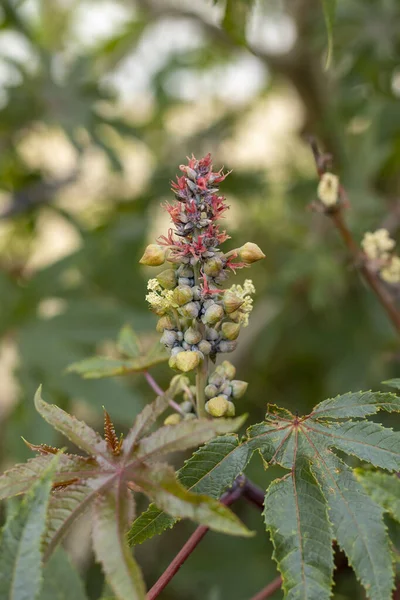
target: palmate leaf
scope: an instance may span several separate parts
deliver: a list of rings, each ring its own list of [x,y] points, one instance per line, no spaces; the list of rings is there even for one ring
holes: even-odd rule
[[[126,326],[120,331],[117,343],[117,349],[125,357],[120,359],[114,358],[97,356],[88,358],[73,364],[68,367],[68,372],[78,373],[83,377],[89,379],[93,379],[123,375],[145,371],[156,365],[166,361],[169,357],[164,347],[158,342],[146,352],[142,351],[139,340],[135,333],[130,326]]]
[[[177,479],[188,491],[204,494],[212,498],[218,499],[226,489],[230,487],[238,476],[244,471],[251,454],[248,447],[239,444],[237,435],[226,435],[214,439],[194,453],[177,473]],[[148,509],[134,521],[128,535],[128,540],[130,545],[140,544],[154,536],[160,534],[175,524],[177,520],[159,508],[155,504],[151,504]]]
[[[53,456],[50,463],[31,489],[18,508],[6,523],[1,533],[0,544],[0,597],[5,600],[38,600],[42,583],[42,540],[46,526],[46,512],[54,474],[57,468],[58,456]]]
[[[84,585],[78,573],[71,563],[67,554],[62,548],[59,548],[50,559],[46,565],[43,576],[44,576],[43,586],[39,600],[87,600]]]
[[[160,396],[138,415],[124,443],[120,443],[108,414],[105,412],[104,439],[86,424],[76,419],[56,406],[47,404],[41,397],[39,390],[35,397],[35,405],[42,416],[52,425],[89,454],[87,458],[72,455],[60,456],[64,468],[56,470],[54,489],[48,508],[48,528],[44,539],[45,559],[49,559],[52,553],[71,523],[87,509],[92,508],[94,521],[93,532],[93,541],[95,553],[118,600],[129,598],[145,599],[145,591],[141,573],[129,550],[126,537],[126,531],[132,518],[132,490],[139,490],[158,502],[173,518],[184,517],[192,518],[198,522],[209,524],[213,529],[237,535],[251,535],[247,529],[229,509],[211,498],[189,492],[177,482],[174,471],[167,465],[154,465],[153,461],[171,452],[199,445],[219,434],[235,430],[243,423],[243,418],[214,420],[198,419],[187,421],[175,426],[162,427],[159,432],[148,434],[148,430],[168,404],[167,395]],[[24,492],[40,467],[56,449],[43,446],[31,446],[31,449],[46,454],[31,461],[34,468],[21,465],[0,477],[0,489],[4,490],[5,497]]]
[[[217,501],[205,495],[195,494],[189,491],[177,481],[174,469],[164,464],[160,463],[146,468],[138,467],[135,481],[157,505],[170,515],[177,518],[188,518],[202,525],[227,534],[248,536],[252,535],[229,509]]]
[[[306,417],[299,417],[270,405],[265,422],[249,428],[244,445],[259,451],[266,464],[278,464],[291,471],[290,475],[272,483],[266,494],[264,517],[275,548],[274,555],[283,577],[283,587],[290,600],[321,600],[330,598],[333,565],[331,553],[331,542],[334,538],[347,555],[350,564],[372,600],[390,600],[393,583],[393,570],[388,538],[383,521],[383,509],[371,500],[348,466],[331,451],[335,448],[390,471],[400,470],[400,435],[378,424],[362,420],[365,415],[374,414],[380,410],[400,411],[399,399],[392,394],[362,392],[342,396],[322,402]],[[360,417],[352,422],[351,417]]]
[[[356,469],[355,474],[357,478],[373,501],[377,503],[397,521],[400,523],[400,478],[398,474],[389,474],[377,471],[361,469]]]

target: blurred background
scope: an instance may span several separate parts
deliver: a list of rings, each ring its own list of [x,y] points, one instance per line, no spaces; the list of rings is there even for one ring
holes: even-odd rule
[[[231,205],[226,225],[233,239],[226,243],[226,250],[250,241],[258,243],[268,258],[238,276],[236,282],[251,275],[257,290],[254,313],[232,358],[240,378],[251,382],[242,406],[253,423],[262,419],[269,401],[306,414],[318,401],[350,390],[383,388],[379,382],[399,374],[398,339],[380,305],[360,279],[328,218],[307,210],[316,195],[317,180],[307,136],[316,135],[324,149],[333,154],[335,168],[347,190],[351,205],[346,216],[358,242],[365,232],[385,225],[396,238],[400,224],[400,3],[396,0],[349,0],[337,3],[332,61],[326,69],[327,35],[320,0],[227,0],[0,0],[0,464],[2,469],[30,456],[21,436],[34,443],[66,444],[34,412],[32,397],[41,382],[45,397],[100,428],[104,404],[121,432],[126,430],[137,411],[154,397],[141,376],[90,381],[65,373],[68,364],[97,353],[113,353],[118,329],[129,322],[140,335],[156,340],[155,321],[144,300],[149,272],[137,264],[145,246],[169,227],[159,204],[171,198],[170,183],[187,155],[212,153],[215,167],[234,171],[220,187]],[[257,511],[238,502],[239,515],[259,533],[255,539],[242,541],[210,533],[160,597],[169,599],[245,600],[276,576],[271,547]],[[174,529],[136,549],[149,586],[154,582],[194,528],[184,522]],[[104,581],[90,551],[87,526],[83,520],[67,542],[93,600],[101,595]],[[351,571],[342,564],[335,589],[335,600],[365,598]],[[265,474],[255,456],[248,472],[263,488],[278,472],[272,468]],[[153,370],[161,386],[167,386],[171,374],[165,364]]]

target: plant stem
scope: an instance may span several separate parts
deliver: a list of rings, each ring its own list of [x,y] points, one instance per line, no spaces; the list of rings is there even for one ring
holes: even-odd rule
[[[264,600],[268,598],[279,589],[280,589],[282,582],[282,578],[279,576],[275,579],[269,584],[254,596],[250,599],[253,600]]]
[[[172,579],[206,534],[210,528],[204,526],[199,526],[185,544],[158,580],[150,590],[146,596],[146,600],[155,600]],[[227,506],[231,505],[242,495],[244,487],[245,480],[244,476],[239,476],[235,481],[231,489],[221,497],[220,501]]]
[[[396,330],[400,335],[400,313],[396,307],[392,296],[375,272],[371,270],[361,250],[348,227],[343,216],[343,204],[338,204],[331,209],[324,212],[332,221],[339,233],[343,241],[364,279],[373,291],[383,307]],[[327,156],[322,154],[319,149],[315,140],[311,138],[310,142],[318,174],[320,178],[326,171]],[[341,195],[345,197],[345,191],[341,187]]]
[[[205,409],[205,393],[204,391],[207,384],[208,372],[208,357],[204,357],[200,364],[197,368],[196,377],[196,401],[197,415],[200,419],[208,416]]]
[[[265,509],[264,508],[264,499],[265,495],[264,491],[251,481],[246,479],[244,484],[243,495],[244,498],[251,503],[261,510]]]
[[[148,383],[155,393],[160,396],[166,395],[166,392],[163,391],[158,384],[154,379],[149,372],[145,371],[143,373]],[[172,408],[182,416],[185,416],[185,412],[181,408],[174,400],[168,399],[169,406]]]

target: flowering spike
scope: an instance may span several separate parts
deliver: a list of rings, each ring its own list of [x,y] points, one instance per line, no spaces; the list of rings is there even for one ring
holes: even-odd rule
[[[179,166],[181,173],[170,185],[177,201],[163,205],[173,223],[167,234],[159,237],[156,244],[150,244],[141,262],[145,264],[161,264],[166,260],[170,265],[154,279],[150,279],[146,298],[152,311],[159,315],[157,330],[161,335],[161,341],[170,353],[169,367],[182,372],[189,372],[198,368],[203,374],[203,385],[195,389],[194,398],[197,402],[200,414],[204,414],[205,388],[207,383],[204,373],[208,373],[208,357],[215,362],[218,354],[232,352],[236,347],[240,330],[247,325],[253,302],[251,296],[255,291],[253,284],[248,278],[243,285],[235,285],[228,289],[222,287],[229,275],[237,269],[246,267],[266,256],[256,244],[249,242],[238,248],[225,253],[220,247],[230,236],[220,228],[219,222],[228,208],[224,197],[219,195],[218,184],[225,180],[227,173],[212,170],[211,154],[199,160],[194,157],[188,158],[188,164]],[[234,366],[225,361],[221,373],[217,374],[217,384],[209,378],[206,395],[208,399],[208,414],[213,416],[234,415],[232,380],[235,374]],[[199,403],[199,395],[203,395],[203,401]]]

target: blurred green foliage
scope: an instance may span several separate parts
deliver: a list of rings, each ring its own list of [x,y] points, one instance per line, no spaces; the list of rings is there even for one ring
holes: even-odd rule
[[[358,241],[365,231],[384,225],[396,238],[400,224],[400,3],[396,0],[351,0],[337,3],[330,68],[326,71],[327,35],[320,0],[230,1],[224,2],[183,2],[176,0],[3,0],[0,5],[0,322],[3,387],[0,408],[0,448],[3,467],[28,456],[20,435],[32,442],[58,443],[33,410],[33,394],[40,382],[51,400],[99,425],[104,404],[120,430],[128,427],[140,407],[154,397],[140,376],[88,381],[66,371],[67,365],[108,349],[125,323],[154,340],[155,318],[148,313],[144,300],[147,272],[136,264],[147,241],[168,227],[161,219],[159,204],[170,196],[169,184],[186,155],[212,152],[215,165],[234,169],[222,188],[233,208],[227,224],[234,248],[249,240],[259,243],[268,258],[251,270],[257,293],[254,316],[232,360],[251,385],[242,406],[253,422],[262,419],[267,401],[304,413],[322,399],[351,390],[378,388],[382,380],[398,375],[398,342],[384,312],[357,274],[328,219],[306,210],[316,193],[316,179],[306,135],[317,135],[333,159],[351,200],[347,218]],[[246,600],[276,575],[266,535],[245,541],[210,533],[161,597],[165,600],[187,598]],[[148,582],[154,581],[187,537],[190,525],[184,524],[139,548],[138,555]],[[103,578],[90,556],[79,557],[89,597],[98,599]],[[341,568],[334,596],[339,599],[364,597],[350,570]],[[263,529],[258,513],[239,502],[240,517],[259,532]],[[277,475],[273,468],[265,474],[255,460],[248,473],[263,487]],[[165,387],[171,374],[164,364],[154,369],[158,382]]]

